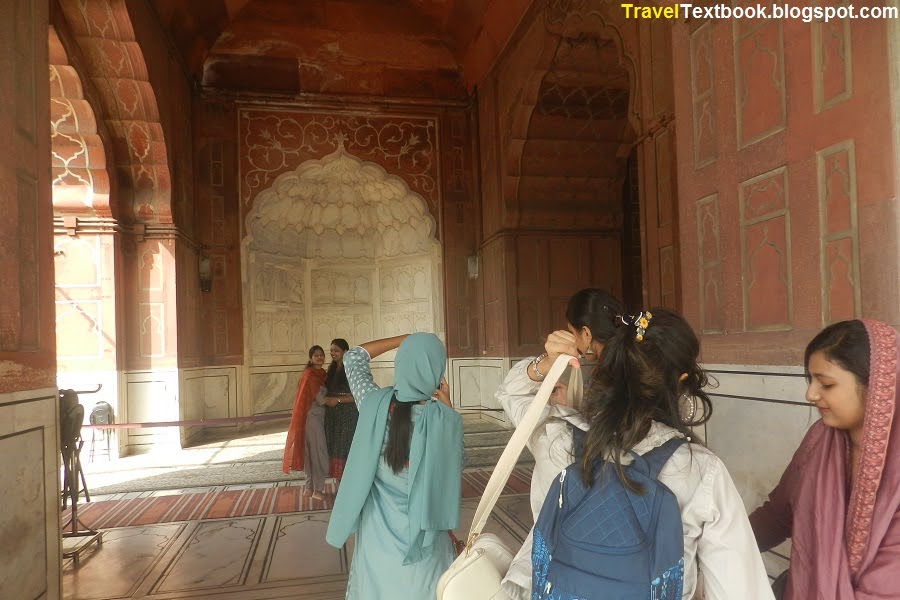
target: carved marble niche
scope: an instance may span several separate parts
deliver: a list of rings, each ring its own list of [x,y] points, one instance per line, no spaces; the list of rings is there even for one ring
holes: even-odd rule
[[[352,344],[413,331],[432,331],[443,337],[440,247],[435,237],[435,222],[421,196],[411,191],[403,179],[389,174],[380,166],[348,154],[341,143],[337,151],[321,159],[306,161],[295,170],[281,175],[257,197],[246,221],[246,235],[242,244],[245,317],[244,321],[250,401],[254,413],[290,410],[298,377],[307,359],[306,350],[315,343],[327,348],[332,338],[343,337]]]

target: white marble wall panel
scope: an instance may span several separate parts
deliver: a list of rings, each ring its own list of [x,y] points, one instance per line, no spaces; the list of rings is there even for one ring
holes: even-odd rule
[[[181,371],[181,393],[182,415],[185,420],[229,418],[238,415],[237,402],[237,367],[232,367],[216,368],[188,369]],[[187,427],[182,430],[182,444],[202,434],[206,427]]]
[[[292,409],[297,387],[304,365],[294,365],[285,367],[253,368],[250,374],[250,398],[253,414],[261,414],[273,412],[288,411]]]
[[[325,541],[325,533],[327,529],[330,513],[315,512],[288,515],[276,518],[275,529],[262,578],[263,582],[276,582],[323,576],[340,575],[346,573],[346,563],[342,550],[331,547]]]
[[[720,456],[728,468],[749,510],[755,508],[776,483],[809,427],[820,417],[803,399],[807,386],[801,370],[794,367],[773,368],[769,367],[706,365],[707,370],[720,384],[708,390],[713,404],[713,415],[706,427],[706,437],[710,448]]]
[[[185,524],[161,524],[150,526],[112,529],[104,532],[103,546],[86,552],[78,568],[72,568],[68,562],[63,581],[66,599],[101,600],[132,596],[140,586],[143,580],[159,562],[163,555],[186,526]]]
[[[806,383],[802,368],[796,366],[712,365],[703,365],[719,385],[708,390],[713,404],[713,415],[705,429],[705,437],[710,448],[722,459],[742,496],[746,509],[751,512],[761,504],[777,483],[810,426],[819,419],[819,415],[805,400]],[[787,542],[771,552],[764,554],[764,561],[770,576],[776,576],[786,568],[791,544]]]
[[[259,542],[264,519],[259,518],[200,522],[197,527],[155,587],[153,593],[236,587],[244,585],[253,555]]]
[[[176,421],[180,420],[179,401],[179,374],[177,370],[156,370],[152,371],[127,372],[125,376],[126,383],[125,396],[125,419],[119,418],[119,422],[153,422]],[[148,450],[155,445],[179,443],[179,429],[174,427],[164,428],[126,429],[127,443],[131,451],[141,451]]]
[[[494,394],[508,371],[507,361],[503,359],[461,358],[454,358],[449,360],[452,377],[450,382],[453,405],[459,408],[501,408],[499,404],[494,398]],[[503,419],[502,413],[485,413],[486,416]]]
[[[60,597],[60,575],[58,566],[60,559],[59,486],[59,452],[56,389],[0,394],[0,487],[3,491],[3,509],[0,516],[0,598],[43,598],[55,600]]]

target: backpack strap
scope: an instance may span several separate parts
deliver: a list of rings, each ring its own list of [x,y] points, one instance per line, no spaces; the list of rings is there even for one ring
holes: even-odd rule
[[[649,474],[653,479],[657,479],[661,470],[678,448],[686,441],[682,438],[677,436],[672,438],[660,446],[642,455],[642,457],[647,463],[649,467]]]

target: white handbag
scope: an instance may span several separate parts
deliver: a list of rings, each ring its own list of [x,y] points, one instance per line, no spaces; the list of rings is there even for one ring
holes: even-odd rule
[[[538,392],[506,446],[487,484],[476,511],[465,548],[438,581],[437,590],[437,600],[508,600],[509,596],[502,590],[501,585],[516,552],[512,551],[495,535],[481,533],[509,478],[526,443],[541,420],[544,409],[557,381],[570,364],[577,370],[580,366],[577,359],[567,355],[560,355],[556,360],[542,383]],[[569,397],[570,403],[574,397],[579,404],[583,391],[583,379],[579,376],[573,376],[570,381]],[[580,371],[572,374],[580,375]]]

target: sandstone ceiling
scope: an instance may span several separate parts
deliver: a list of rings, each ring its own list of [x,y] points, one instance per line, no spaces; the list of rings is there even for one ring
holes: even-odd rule
[[[482,56],[500,51],[526,2],[506,2],[503,14],[487,0],[153,0],[159,15],[195,78],[206,87],[295,93],[302,92],[444,98],[462,98],[466,96],[465,64],[470,66]]]
[[[523,212],[522,225],[534,225],[570,215],[591,214],[599,220],[584,224],[592,226],[619,226],[622,208],[622,191],[628,154],[622,148],[628,132],[629,75],[619,59],[619,51],[612,40],[588,36],[560,39],[549,70],[542,79],[521,160],[521,179],[519,185],[519,205]],[[592,210],[598,206],[603,207],[601,211]],[[604,221],[611,215],[613,221]]]

